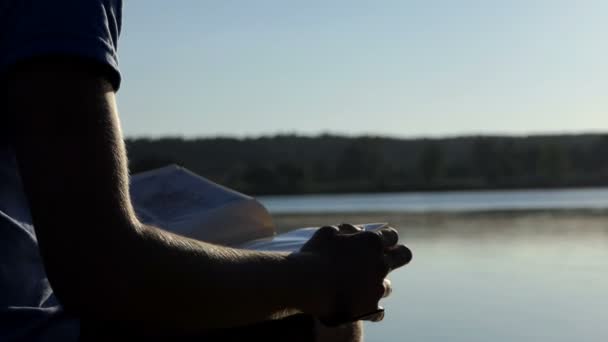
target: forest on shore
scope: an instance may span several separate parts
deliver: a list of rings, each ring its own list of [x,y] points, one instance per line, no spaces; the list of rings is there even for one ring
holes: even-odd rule
[[[404,139],[376,136],[362,136],[354,137],[325,134],[314,136],[285,134],[250,138],[219,137],[199,138],[165,137],[161,138],[130,138],[126,140],[132,174],[172,164],[180,165],[213,181],[245,193],[254,195],[277,194],[419,191],[575,187],[608,186],[608,134],[508,136],[470,136],[428,139]]]

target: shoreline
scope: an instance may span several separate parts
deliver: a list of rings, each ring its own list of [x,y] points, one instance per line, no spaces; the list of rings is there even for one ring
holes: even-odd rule
[[[559,191],[575,191],[579,190],[583,191],[590,190],[608,190],[608,185],[603,182],[598,184],[590,184],[572,185],[564,184],[552,186],[535,185],[525,186],[463,187],[422,187],[402,189],[371,189],[367,191],[357,190],[332,191],[328,190],[321,192],[316,192],[312,191],[308,192],[270,193],[260,193],[251,195],[256,198],[275,198],[309,196],[313,197],[317,196],[364,195],[387,194],[434,194],[467,193],[502,192],[524,192]]]
[[[449,216],[460,217],[491,216],[538,215],[549,214],[559,216],[583,215],[600,216],[608,216],[608,208],[550,208],[546,209],[502,209],[480,210],[464,210],[444,211],[440,210],[420,211],[411,211],[375,210],[355,212],[353,211],[321,211],[301,212],[297,211],[289,212],[290,211],[276,213],[270,212],[272,216],[284,217],[307,216],[372,216],[385,215],[392,216],[396,215],[403,216],[419,217],[424,216]]]
[[[442,211],[414,212],[377,211],[363,212],[328,212],[306,213],[279,213],[271,214],[274,223],[279,233],[296,228],[309,227],[316,227],[324,225],[332,225],[346,222],[356,224],[386,222],[396,227],[412,229],[427,229],[437,227],[453,228],[471,226],[469,225],[510,227],[523,225],[530,227],[592,226],[597,227],[605,226],[608,232],[608,209],[537,209],[477,211],[449,212]]]

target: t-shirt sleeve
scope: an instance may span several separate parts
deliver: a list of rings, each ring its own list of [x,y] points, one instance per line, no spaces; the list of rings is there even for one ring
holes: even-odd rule
[[[118,63],[117,44],[121,26],[122,0],[0,0],[0,74],[5,72],[19,62],[33,58],[45,56],[56,56],[81,57],[96,62],[117,91],[119,87],[121,79]]]

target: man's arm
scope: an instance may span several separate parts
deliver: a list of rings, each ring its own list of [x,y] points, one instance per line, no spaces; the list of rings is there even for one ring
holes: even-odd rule
[[[67,309],[84,316],[105,319],[133,320],[181,328],[217,328],[265,320],[278,311],[290,308],[307,310],[306,303],[321,296],[312,262],[277,253],[265,253],[225,248],[177,236],[155,228],[141,225],[135,216],[129,199],[127,162],[118,120],[113,89],[95,69],[83,62],[56,59],[31,62],[17,67],[10,78],[8,111],[15,121],[17,159],[30,204],[41,251],[49,279],[58,297]]]
[[[412,256],[405,246],[397,245],[398,237],[395,230],[385,230],[379,233],[340,234],[338,229],[320,229],[300,253],[290,254],[248,251],[217,246],[179,236],[140,223],[135,216],[129,197],[127,162],[116,110],[114,91],[98,69],[80,60],[46,59],[19,65],[13,70],[8,81],[8,113],[13,119],[17,157],[47,274],[57,296],[67,309],[82,316],[96,319],[130,321],[162,328],[190,331],[229,327],[262,321],[282,312],[294,309],[319,317],[346,319],[374,311],[383,292],[382,281],[388,272],[407,263]]]

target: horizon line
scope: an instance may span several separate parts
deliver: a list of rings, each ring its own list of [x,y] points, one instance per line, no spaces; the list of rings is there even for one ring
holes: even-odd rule
[[[133,140],[144,139],[158,140],[163,139],[178,139],[187,140],[210,139],[227,139],[246,140],[266,138],[286,137],[287,136],[305,138],[320,138],[325,136],[343,138],[379,138],[399,140],[443,140],[463,138],[485,137],[492,138],[515,138],[538,137],[573,136],[585,136],[604,135],[608,134],[608,130],[586,130],[584,131],[566,131],[544,132],[528,132],[524,133],[506,132],[489,132],[481,133],[477,132],[446,134],[408,135],[398,135],[383,133],[364,132],[356,133],[350,133],[331,131],[323,131],[315,133],[291,131],[283,131],[252,134],[226,134],[222,133],[193,135],[176,134],[172,133],[141,135],[131,135],[125,134],[122,139],[129,139]]]

